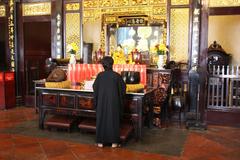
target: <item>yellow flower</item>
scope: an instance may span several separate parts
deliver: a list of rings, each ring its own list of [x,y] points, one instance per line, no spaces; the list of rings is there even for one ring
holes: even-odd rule
[[[73,50],[75,50],[77,52],[79,49],[76,43],[72,42],[74,43],[71,43]]]
[[[164,55],[168,50],[166,46],[167,45],[160,43],[162,44],[157,44],[155,47],[156,53],[159,55]]]
[[[79,49],[76,43],[75,42],[71,42],[73,43],[67,45],[67,52],[69,52],[71,54],[76,54],[74,53],[78,52]]]
[[[126,59],[124,53],[125,52],[119,51],[114,51],[112,57],[114,60],[114,64],[126,64]]]

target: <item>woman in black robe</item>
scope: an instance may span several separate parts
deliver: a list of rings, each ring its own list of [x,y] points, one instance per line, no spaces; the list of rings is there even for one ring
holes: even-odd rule
[[[112,57],[107,56],[102,59],[102,64],[105,71],[98,74],[96,79],[93,85],[94,95],[94,103],[96,111],[96,118],[97,116],[96,123],[97,123],[96,128],[96,142],[99,147],[103,147],[103,144],[108,144],[108,143],[112,144],[112,147],[117,147],[120,141],[120,120],[123,109],[125,92],[126,92],[126,86],[120,74],[112,70],[113,61]]]

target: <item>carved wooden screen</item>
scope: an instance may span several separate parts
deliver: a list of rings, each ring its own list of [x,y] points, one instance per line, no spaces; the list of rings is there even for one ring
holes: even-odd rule
[[[169,8],[168,13],[168,40],[167,44],[169,45],[170,60],[173,61],[180,62],[185,64],[188,62],[190,43],[189,44],[190,30],[190,21],[191,14],[190,16],[191,8],[191,2],[193,1],[187,0],[170,0],[168,8]]]
[[[69,3],[65,2],[64,7],[64,19],[65,17],[64,23],[65,41],[64,46],[65,58],[70,58],[70,54],[68,51],[68,47],[76,44],[77,47],[76,52],[76,58],[78,59],[82,58],[82,51],[81,53],[82,47],[82,25],[81,5],[82,5],[80,0],[79,2]]]

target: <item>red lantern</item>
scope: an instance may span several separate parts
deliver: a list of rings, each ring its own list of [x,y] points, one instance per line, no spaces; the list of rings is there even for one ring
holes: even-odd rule
[[[102,51],[101,47],[98,51],[95,51],[95,59],[96,63],[100,63],[102,58],[103,58],[105,53],[106,52]]]
[[[132,56],[132,61],[136,63],[134,64],[141,64],[142,58],[142,56],[140,52],[136,49],[131,52]]]

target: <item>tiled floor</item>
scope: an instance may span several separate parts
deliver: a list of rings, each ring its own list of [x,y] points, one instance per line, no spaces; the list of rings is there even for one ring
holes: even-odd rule
[[[231,160],[240,160],[240,128],[235,128],[219,126],[208,126],[208,130],[204,132],[189,131],[187,139],[185,143],[183,151],[180,157],[176,157],[165,155],[145,153],[128,150],[124,148],[112,149],[108,147],[102,148],[98,148],[93,145],[89,145],[76,143],[65,141],[54,140],[43,138],[23,136],[22,135],[4,134],[0,133],[0,160],[83,160],[81,159],[88,160],[163,160],[167,159],[197,160],[224,160],[222,159]],[[26,108],[22,107],[0,112],[0,130],[12,127],[22,122],[34,119],[38,116],[32,108]]]

